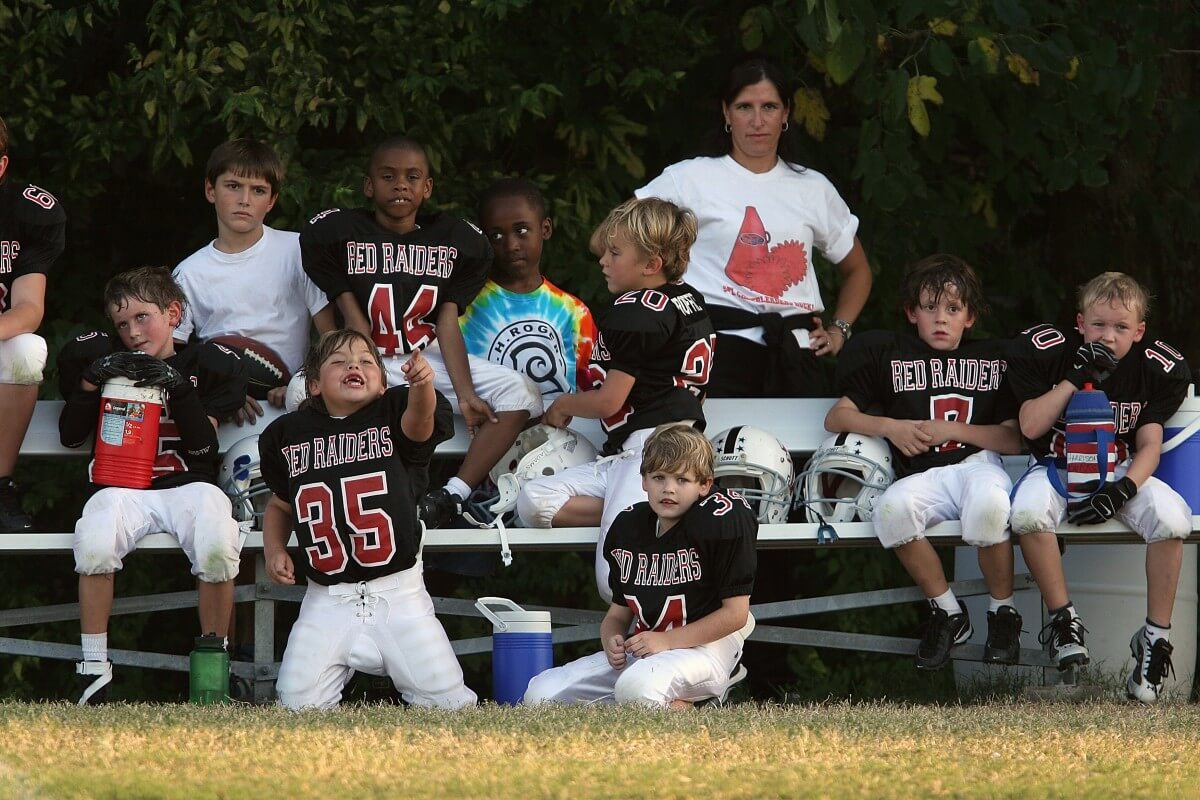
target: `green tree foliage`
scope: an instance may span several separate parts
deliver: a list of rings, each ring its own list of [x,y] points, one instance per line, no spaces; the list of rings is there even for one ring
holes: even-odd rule
[[[955,252],[979,266],[996,311],[984,327],[997,334],[1070,314],[1074,286],[1103,269],[1125,269],[1146,282],[1159,296],[1153,327],[1200,364],[1200,329],[1187,323],[1197,298],[1200,202],[1194,193],[1200,161],[1198,8],[1185,0],[1149,4],[1093,0],[776,0],[736,4],[711,0],[555,0],[416,0],[406,3],[336,0],[188,0],[12,0],[0,6],[0,110],[13,132],[13,177],[41,183],[64,200],[69,216],[68,249],[52,279],[45,332],[54,345],[83,324],[99,324],[98,288],[110,274],[141,263],[173,264],[212,237],[213,217],[201,194],[203,162],[211,148],[229,136],[251,135],[275,144],[290,169],[272,224],[293,228],[322,207],[359,203],[364,162],[372,144],[397,132],[414,136],[429,146],[437,205],[471,217],[480,189],[499,175],[529,175],[545,189],[557,227],[545,259],[548,275],[593,302],[605,296],[585,240],[602,214],[670,163],[694,154],[719,123],[718,95],[727,66],[749,49],[766,51],[797,79],[791,130],[807,165],[828,174],[863,221],[860,231],[878,278],[863,324],[896,326],[895,289],[903,265],[931,251]],[[805,593],[852,584],[840,554],[809,566],[799,584]],[[38,489],[43,527],[68,530],[77,508],[63,489]],[[896,573],[871,567],[881,582],[904,583]],[[828,292],[836,277],[827,267],[820,275]]]

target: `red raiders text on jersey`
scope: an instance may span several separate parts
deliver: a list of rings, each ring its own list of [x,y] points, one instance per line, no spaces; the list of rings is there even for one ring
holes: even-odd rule
[[[33,184],[0,183],[0,313],[10,309],[13,282],[22,276],[37,273],[46,274],[59,255],[63,252],[65,241],[65,215],[60,204],[53,195]]]
[[[965,341],[954,351],[937,351],[913,334],[886,331],[868,331],[853,337],[839,354],[837,372],[838,393],[850,399],[861,411],[880,414],[895,419],[926,420],[940,419],[979,425],[992,425],[1017,417],[1017,407],[1006,379],[1008,342],[1000,340]],[[924,453],[908,458],[892,447],[898,477],[959,462],[980,449],[975,446],[948,440]]]

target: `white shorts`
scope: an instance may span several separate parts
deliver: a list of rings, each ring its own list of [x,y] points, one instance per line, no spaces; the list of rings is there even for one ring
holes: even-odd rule
[[[354,671],[390,678],[406,702],[421,706],[454,709],[476,704],[477,695],[464,685],[462,671],[444,629],[434,614],[433,603],[423,583],[422,564],[419,560],[412,568],[370,581],[326,586],[310,583],[288,640],[276,684],[279,703],[291,709],[335,707],[343,690]]]
[[[527,704],[548,702],[570,704],[603,703],[634,703],[655,707],[664,707],[674,700],[698,701],[720,696],[728,686],[730,677],[741,657],[743,642],[741,633],[733,633],[713,643],[689,648],[669,650],[642,659],[627,653],[626,665],[620,670],[613,669],[608,662],[606,653],[602,651],[541,673],[531,680],[524,697]]]
[[[654,430],[649,428],[632,432],[625,441],[622,452],[614,456],[601,458],[594,462],[569,468],[555,475],[543,477],[524,484],[518,497],[517,514],[527,527],[550,528],[554,517],[572,496],[603,497],[604,501],[595,556],[595,567],[598,592],[605,602],[610,602],[612,597],[608,579],[608,564],[604,557],[603,543],[608,530],[617,515],[633,504],[647,500],[640,474],[643,446]]]
[[[197,482],[173,488],[157,490],[110,487],[101,489],[88,500],[75,527],[73,546],[77,572],[85,575],[108,574],[121,570],[124,556],[135,550],[138,542],[150,533],[165,532],[174,535],[192,565],[191,573],[205,582],[218,583],[233,579],[238,573],[241,540],[239,527],[233,518],[229,497],[213,484]]]
[[[1116,514],[1116,518],[1136,532],[1147,542],[1188,537],[1192,527],[1192,512],[1185,500],[1166,483],[1152,476],[1146,480],[1139,490]],[[1052,532],[1065,520],[1067,501],[1051,484],[1045,466],[1034,465],[1018,482],[1012,502],[1010,522],[1013,533],[1020,535],[1025,533]],[[1119,479],[1125,475],[1132,461],[1127,460],[1115,468],[1113,480]]]
[[[42,337],[31,333],[23,333],[6,340],[0,340],[0,384],[35,385],[42,383],[44,369],[47,361],[47,343]]]
[[[476,393],[496,412],[527,411],[532,419],[543,414],[543,402],[537,386],[526,376],[502,365],[468,354],[469,369]],[[434,371],[434,387],[447,398],[456,414],[458,413],[458,399],[441,354],[435,343],[422,352]],[[406,386],[408,382],[400,367],[409,359],[408,355],[384,356],[383,362],[387,375],[387,386]],[[303,373],[298,371],[289,384],[285,400],[286,410],[293,412],[308,395]]]
[[[933,468],[902,478],[891,485],[878,500],[873,517],[874,530],[883,547],[891,549],[923,537],[926,530],[944,521],[961,520],[963,542],[979,547],[995,545],[1008,539],[1009,499],[1012,483],[996,453],[984,450],[976,453],[956,464]]]

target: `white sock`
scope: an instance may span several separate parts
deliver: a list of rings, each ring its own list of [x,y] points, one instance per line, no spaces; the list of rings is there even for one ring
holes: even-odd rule
[[[1169,640],[1170,626],[1160,626],[1151,622],[1147,617],[1145,628],[1147,638],[1151,644],[1160,639]]]
[[[993,596],[989,596],[989,612],[993,614],[997,613],[1000,608],[1005,606],[1014,607],[1013,600],[1013,596],[1010,595],[1006,598],[1002,599],[998,599]]]
[[[107,661],[107,632],[99,634],[81,634],[81,640],[83,652],[83,657],[85,661]]]
[[[446,483],[444,487],[448,492],[454,495],[461,500],[465,500],[471,495],[472,488],[456,476],[450,478]]]
[[[947,613],[952,616],[962,612],[960,605],[952,590],[948,589],[945,593],[934,598],[930,598],[930,602]]]

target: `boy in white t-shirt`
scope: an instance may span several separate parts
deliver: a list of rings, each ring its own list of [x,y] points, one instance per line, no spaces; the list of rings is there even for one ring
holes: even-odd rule
[[[217,238],[181,262],[172,274],[189,299],[184,316],[174,335],[181,345],[193,335],[204,341],[220,335],[235,334],[255,339],[276,351],[293,374],[300,366],[309,341],[309,319],[320,334],[334,328],[333,307],[302,270],[298,233],[274,229],[264,224],[264,218],[277,201],[285,170],[277,154],[266,144],[242,137],[222,144],[212,151],[206,166],[205,196],[214,207],[218,227]],[[261,416],[264,409],[251,397],[236,418],[239,423]],[[283,408],[286,385],[269,390],[267,400],[277,408]]]

